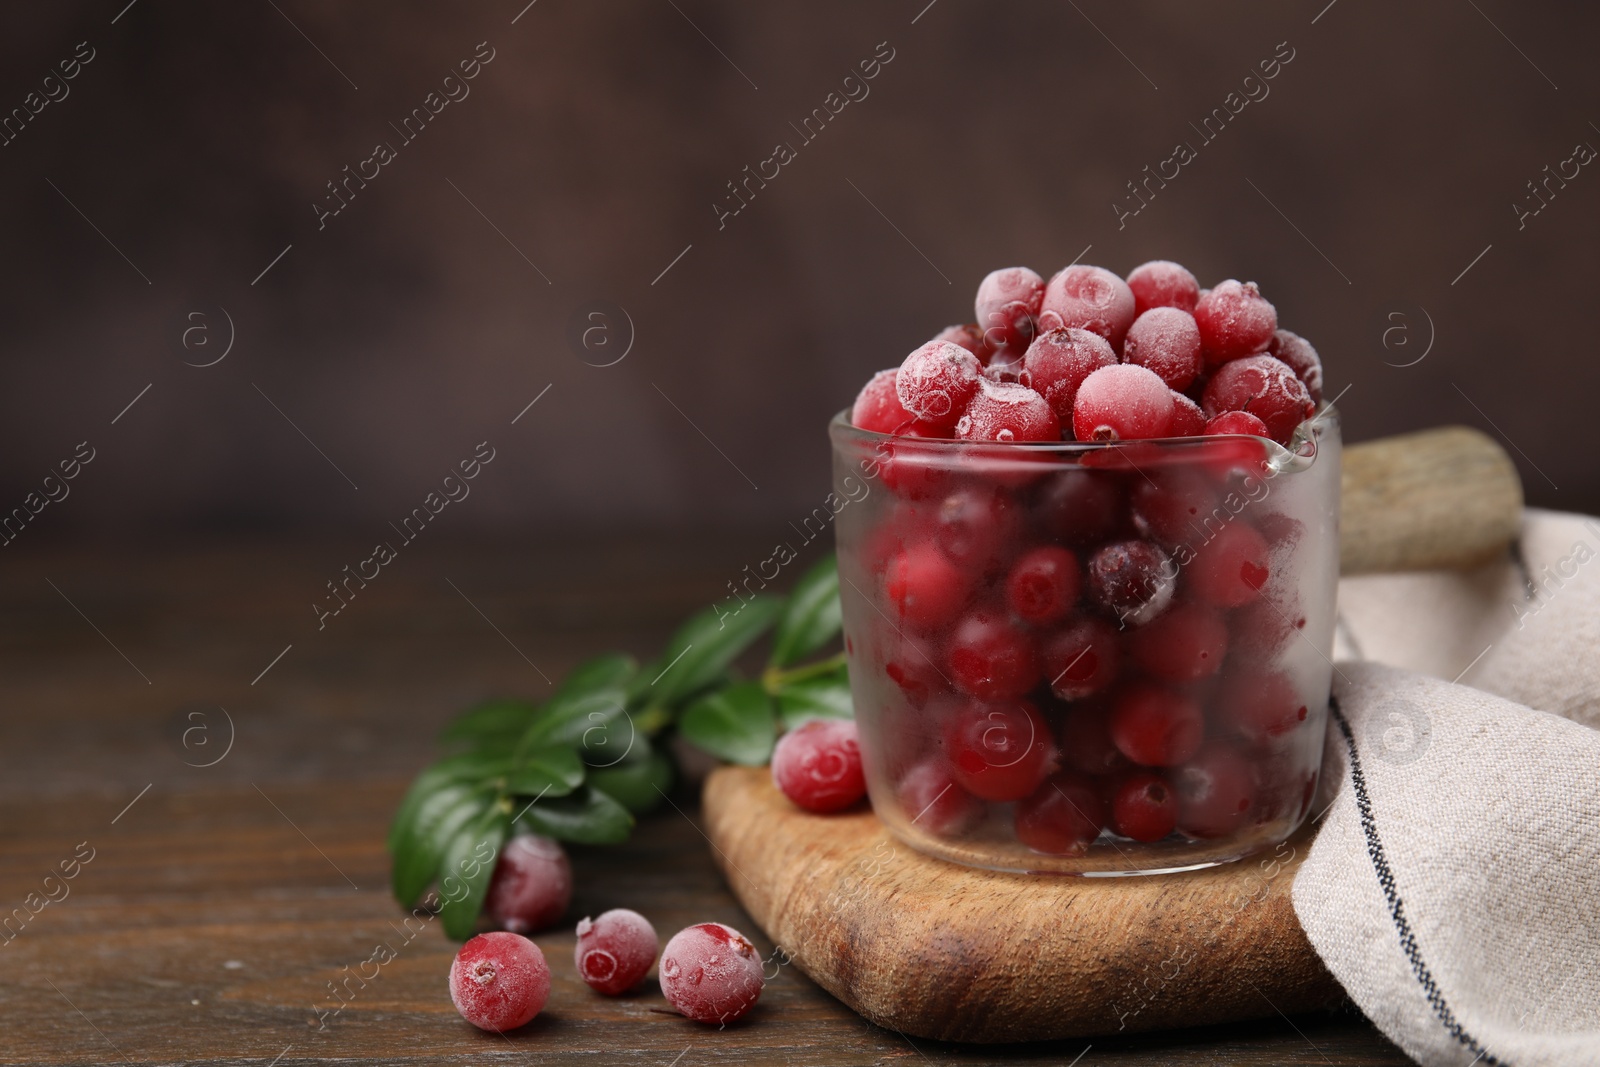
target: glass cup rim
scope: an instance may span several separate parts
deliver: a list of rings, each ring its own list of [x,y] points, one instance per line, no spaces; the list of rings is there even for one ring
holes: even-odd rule
[[[830,437],[838,444],[848,442],[874,450],[887,446],[913,447],[918,453],[930,456],[946,455],[953,461],[980,453],[992,459],[999,450],[1018,456],[1025,454],[1036,463],[1044,453],[1070,462],[1086,456],[1135,448],[1173,454],[1203,446],[1233,440],[1250,440],[1266,450],[1266,468],[1275,474],[1300,472],[1313,466],[1320,451],[1319,428],[1339,426],[1339,413],[1330,401],[1321,402],[1314,413],[1297,426],[1288,448],[1269,438],[1245,434],[1206,435],[1103,442],[1063,441],[987,442],[948,438],[905,437],[856,427],[850,421],[850,408],[840,410],[829,422]]]

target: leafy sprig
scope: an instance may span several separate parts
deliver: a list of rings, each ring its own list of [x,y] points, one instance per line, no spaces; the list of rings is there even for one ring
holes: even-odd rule
[[[803,662],[836,640],[841,628],[837,570],[831,555],[805,574],[787,598],[758,594],[733,611],[714,608],[687,619],[657,658],[643,666],[620,652],[599,656],[576,667],[543,704],[503,698],[475,706],[451,722],[440,736],[450,753],[417,775],[399,807],[388,835],[393,895],[410,909],[437,883],[439,913],[446,932],[459,940],[473,934],[500,848],[514,833],[531,832],[582,844],[612,844],[628,839],[636,816],[661,802],[676,776],[664,744],[672,730],[715,757],[754,766],[767,762],[780,731],[817,717],[851,717],[852,708],[844,654]],[[756,679],[741,678],[735,663],[770,630],[773,638],[765,667]]]

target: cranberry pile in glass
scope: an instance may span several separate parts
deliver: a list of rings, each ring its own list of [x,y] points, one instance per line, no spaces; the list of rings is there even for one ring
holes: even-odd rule
[[[1278,327],[1276,311],[1253,283],[1226,280],[1205,291],[1184,267],[1163,260],[1138,266],[1125,280],[1099,267],[1071,265],[1047,281],[1025,267],[991,272],[977,289],[975,324],[952,326],[870,381],[834,430],[837,494],[852,502],[837,515],[845,624],[864,768],[875,809],[900,836],[926,851],[985,867],[1077,873],[1161,871],[1225,861],[1286,838],[1305,816],[1315,792],[1328,696],[1337,556],[1339,433],[1331,409],[1322,410],[1321,362],[1309,342]]]

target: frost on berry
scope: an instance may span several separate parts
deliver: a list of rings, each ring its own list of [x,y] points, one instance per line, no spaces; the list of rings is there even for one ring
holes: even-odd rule
[[[1037,337],[1025,352],[1019,381],[1044,397],[1064,429],[1071,430],[1074,402],[1081,384],[1095,370],[1117,364],[1117,356],[1107,341],[1098,334],[1079,328],[1052,330]]]
[[[1203,295],[1197,303],[1194,314],[1200,332],[1206,362],[1213,366],[1265,351],[1277,327],[1276,309],[1262,295],[1254,282],[1241,283],[1231,279],[1221,283]]]
[[[1313,403],[1319,405],[1323,397],[1323,371],[1320,359],[1314,347],[1304,338],[1290,331],[1280,329],[1275,332],[1267,353],[1288,365],[1305,385]]]
[[[1025,267],[1011,267],[991,272],[981,282],[975,298],[975,317],[988,347],[995,350],[1003,346],[1026,347],[1033,338],[1036,330],[1036,320],[1044,290],[1044,280],[1034,271]]]
[[[865,796],[866,789],[855,722],[848,720],[817,719],[784,734],[778,741],[772,756],[771,771],[775,785],[794,803],[805,810],[821,813],[837,811],[855,804]]]
[[[953,343],[969,351],[981,361],[987,358],[990,350],[984,341],[983,331],[975,324],[955,324],[945,328],[933,340]]]
[[[762,964],[759,955],[750,941],[737,931],[723,924],[703,923],[686,928],[673,936],[662,951],[659,977],[663,994],[671,1005],[686,1017],[698,1022],[721,1025],[740,1019],[757,1003],[764,984]]]
[[[893,434],[914,418],[900,403],[896,387],[898,368],[890,368],[876,373],[858,395],[852,408],[851,423],[856,427],[879,433]]]
[[[548,998],[551,980],[548,966],[539,947],[521,935],[507,932],[491,932],[474,937],[463,945],[452,964],[449,974],[449,989],[453,1003],[465,1019],[481,1029],[496,1032],[508,1031],[526,1024],[542,1010]]]
[[[1167,434],[1173,410],[1172,391],[1157,374],[1143,367],[1121,364],[1098,369],[1087,377],[1078,391],[1073,410],[1074,433],[1079,441],[1109,441],[1157,438]]]
[[[503,848],[486,896],[485,907],[490,918],[505,929],[517,933],[533,932],[551,926],[560,920],[571,900],[573,883],[570,861],[559,843],[549,837],[527,834],[515,837]]]
[[[629,909],[611,909],[595,919],[583,918],[576,927],[575,965],[580,976],[589,986],[604,994],[619,995],[632,989],[645,977],[656,957],[659,941],[652,924],[642,915]]]
[[[911,352],[900,367],[896,383],[897,395],[903,407],[917,418],[939,428],[949,428],[955,424],[978,389],[982,369],[976,357],[964,348],[950,342],[935,340]]]
[[[1156,618],[1171,604],[1175,592],[1177,568],[1165,551],[1149,541],[1131,540],[1106,544],[1091,557],[1087,569],[1087,589],[1092,599],[1104,609],[1125,623],[1141,625]]]
[[[1287,444],[1297,426],[1312,413],[1315,407],[1304,384],[1291,368],[1276,358],[1266,355],[1256,355],[1232,361],[1219,368],[1207,384],[1203,397],[1203,408],[1210,419],[1229,411],[1243,411],[1256,416],[1266,427],[1266,435],[1281,444]]]
[[[1141,315],[1150,308],[1161,307],[1176,308],[1193,313],[1199,296],[1199,287],[1194,275],[1179,264],[1170,261],[1158,260],[1148,262],[1134,269],[1126,279],[1135,299],[1136,313]]]
[[[1207,421],[1201,407],[1185,394],[1174,391],[1172,395],[1173,408],[1167,435],[1173,437],[1202,436],[1206,429]]]
[[[1033,389],[1019,383],[992,380],[987,376],[979,382],[979,389],[956,425],[956,436],[968,440],[999,442],[1060,440],[1060,424],[1049,403]]]
[[[1189,387],[1200,373],[1202,365],[1200,332],[1193,316],[1186,311],[1169,307],[1159,307],[1147,311],[1138,317],[1129,329],[1122,350],[1122,362],[1146,367],[1159,375],[1171,389],[1181,392]]]
[[[1124,336],[1135,317],[1135,300],[1129,286],[1118,276],[1102,268],[1074,264],[1057,273],[1047,283],[1041,305],[1039,320],[1041,330],[1079,327],[1098,334],[1119,350]]]

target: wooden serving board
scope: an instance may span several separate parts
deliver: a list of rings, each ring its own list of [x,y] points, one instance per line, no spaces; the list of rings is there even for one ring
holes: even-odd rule
[[[922,855],[892,838],[869,809],[829,817],[805,814],[777,793],[765,769],[723,768],[707,779],[703,801],[708,834],[731,890],[782,951],[814,981],[873,1022],[910,1035],[965,1042],[1012,1042],[1199,1025],[1290,1013],[1338,1002],[1343,992],[1315,955],[1293,912],[1289,887],[1316,831],[1310,826],[1277,850],[1232,864],[1184,874],[1123,878],[1078,878],[1007,874],[964,868]],[[1474,565],[1504,551],[1520,527],[1522,495],[1515,468],[1497,443],[1474,429],[1450,427],[1349,447],[1344,452],[1341,517],[1342,573]]]
[[[708,777],[704,794],[705,829],[730,888],[794,966],[873,1023],[913,1036],[964,1042],[1013,1042],[1199,1025],[1296,1012],[1340,1002],[1343,993],[1311,948],[1293,913],[1288,888],[1314,833],[1305,829],[1278,850],[1246,861],[1184,874],[1122,878],[1077,878],[1008,874],[965,868],[923,855],[893,838],[868,808],[825,817],[801,812],[777,791],[766,768],[724,767]]]

